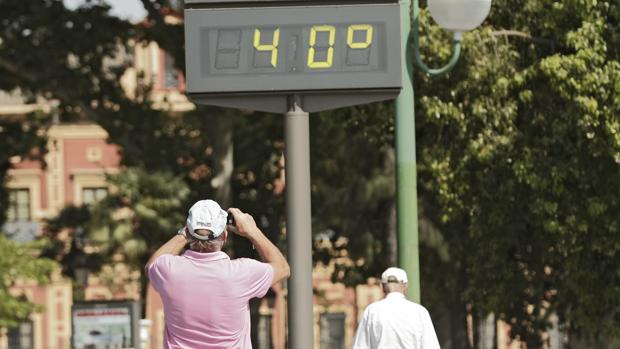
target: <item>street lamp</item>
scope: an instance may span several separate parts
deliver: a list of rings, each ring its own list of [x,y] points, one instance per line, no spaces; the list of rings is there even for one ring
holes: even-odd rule
[[[443,28],[455,32],[455,34],[465,32],[477,28],[486,18],[489,12],[491,4],[491,0],[428,0],[428,6],[429,10],[434,20]],[[416,0],[414,6],[418,7]]]
[[[453,54],[449,62],[443,67],[436,69],[432,69],[425,65],[421,58],[419,50],[419,0],[401,0],[402,66],[403,88],[396,102],[396,137],[397,179],[397,207],[399,259],[399,265],[406,270],[409,276],[409,284],[408,297],[416,302],[420,302],[419,252],[418,247],[417,178],[415,146],[415,130],[414,97],[412,81],[413,61],[425,72],[430,75],[438,75],[446,73],[452,69],[458,60],[461,48],[462,33],[475,28],[481,24],[488,15],[492,0],[428,0],[428,6],[434,20],[442,27],[454,32],[454,45]],[[413,39],[413,60],[409,41]]]

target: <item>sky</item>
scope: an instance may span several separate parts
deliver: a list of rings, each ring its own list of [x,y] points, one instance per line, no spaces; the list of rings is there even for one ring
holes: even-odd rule
[[[138,22],[146,16],[146,12],[140,0],[104,0],[104,2],[108,3],[112,8],[110,12],[114,15],[124,19],[127,19],[133,22]],[[74,9],[78,7],[86,1],[84,0],[62,0],[67,8]]]

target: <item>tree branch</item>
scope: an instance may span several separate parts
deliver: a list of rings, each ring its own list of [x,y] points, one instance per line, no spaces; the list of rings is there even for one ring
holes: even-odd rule
[[[183,29],[182,25],[172,25],[165,22],[165,17],[162,11],[164,7],[164,1],[160,0],[141,0],[142,3],[148,14],[148,18],[152,20],[152,26],[145,31],[148,40],[154,40],[159,46],[173,57],[174,57],[174,65],[180,72],[184,73],[185,69],[184,51],[179,43],[183,43]],[[159,8],[155,5],[155,4],[159,4]]]
[[[41,79],[37,79],[33,74],[28,73],[25,69],[21,69],[13,63],[2,58],[0,58],[0,68],[2,68],[18,79],[26,82],[31,85],[40,85],[42,90],[47,90],[60,100],[68,104],[72,104],[80,108],[79,115],[85,118],[88,118],[92,120],[97,120],[98,114],[89,106],[82,101],[77,100],[71,97],[69,92],[65,89],[61,87],[48,84],[41,84]]]
[[[493,31],[491,34],[494,36],[517,36],[527,38],[531,38],[531,36],[529,33],[513,30],[500,30],[496,31]]]
[[[555,47],[563,47],[562,43],[556,41],[551,39],[547,39],[538,37],[535,37],[528,33],[522,31],[502,29],[503,30],[499,30],[491,32],[491,35],[496,36],[502,36],[506,37],[513,36],[520,37],[531,40],[536,43],[546,44],[551,46],[552,49],[555,49]]]
[[[144,7],[148,14],[148,17],[155,21],[157,27],[158,26],[166,26],[166,24],[164,18],[161,13],[160,10],[155,7],[153,3],[149,0],[141,0],[142,3]]]

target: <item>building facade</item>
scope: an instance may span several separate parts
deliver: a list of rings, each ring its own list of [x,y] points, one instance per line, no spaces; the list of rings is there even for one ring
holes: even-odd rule
[[[64,125],[58,124],[50,127],[46,134],[48,152],[44,155],[45,166],[39,162],[16,157],[11,159],[12,167],[8,173],[9,204],[7,208],[7,221],[1,230],[11,239],[18,242],[31,242],[41,234],[43,220],[54,217],[67,204],[79,205],[92,203],[106,195],[108,190],[105,175],[118,172],[119,155],[116,147],[107,143],[107,133],[95,124],[78,124]],[[0,330],[0,349],[64,349],[70,347],[71,331],[71,320],[70,313],[73,300],[73,287],[72,282],[56,273],[49,284],[43,286],[28,280],[22,280],[13,287],[12,292],[16,295],[25,295],[30,302],[43,306],[44,311],[32,314],[29,319],[16,328]],[[54,107],[49,103],[25,104],[18,94],[1,94],[0,117],[17,117],[21,114],[37,111],[50,112]]]

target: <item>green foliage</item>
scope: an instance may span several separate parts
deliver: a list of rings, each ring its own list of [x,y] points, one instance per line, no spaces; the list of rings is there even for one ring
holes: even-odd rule
[[[133,266],[141,269],[150,255],[166,241],[170,239],[185,222],[185,209],[184,204],[189,192],[187,186],[181,179],[166,172],[156,172],[150,173],[141,168],[130,168],[110,177],[109,182],[115,190],[91,209],[92,218],[87,230],[88,236],[101,246],[110,255],[121,252]]]
[[[425,213],[440,230],[447,244],[451,259],[450,278],[465,280],[459,293],[462,301],[473,305],[479,317],[493,311],[512,325],[512,332],[533,347],[541,346],[540,330],[546,329],[548,316],[555,311],[572,333],[603,338],[618,338],[620,309],[614,300],[620,295],[619,281],[620,259],[618,240],[620,201],[620,135],[618,87],[620,69],[618,51],[611,48],[618,32],[617,5],[603,1],[556,1],[551,7],[540,1],[495,2],[489,25],[495,27],[522,30],[533,38],[512,37],[488,27],[466,35],[462,60],[448,77],[430,79],[419,72],[415,78],[418,94],[418,150],[420,194]],[[426,38],[423,45],[445,58],[439,42]],[[435,28],[429,28],[428,37],[440,36]],[[445,294],[455,285],[443,285]]]
[[[80,215],[80,225],[66,221],[76,207],[63,210],[62,215],[49,222],[49,233],[51,237],[65,227],[74,233],[78,225],[104,239],[109,252],[122,248],[138,264],[183,223],[188,202],[214,194],[210,181],[215,175],[213,168],[218,159],[213,157],[212,127],[219,118],[231,118],[235,114],[216,108],[199,108],[194,111],[179,113],[154,109],[148,98],[151,88],[139,79],[133,98],[129,98],[120,83],[127,68],[133,64],[131,54],[133,46],[155,38],[183,67],[182,26],[164,23],[162,8],[168,3],[161,1],[143,1],[153,22],[144,26],[136,26],[108,14],[109,7],[104,1],[91,1],[74,11],[67,9],[61,0],[52,0],[28,2],[8,0],[0,2],[0,90],[17,91],[28,100],[40,98],[59,103],[51,114],[39,116],[36,122],[20,119],[4,126],[8,119],[3,118],[0,143],[3,149],[10,149],[0,156],[0,203],[6,208],[6,174],[11,165],[8,160],[12,155],[25,155],[38,146],[43,155],[45,139],[38,138],[52,121],[51,115],[57,116],[60,122],[96,122],[108,132],[110,142],[120,147],[122,165],[133,168],[111,179],[121,190],[103,201],[96,212],[87,212],[85,223]],[[66,254],[60,241],[45,251],[51,256],[62,256],[65,275],[72,275],[71,260],[72,253]],[[121,207],[132,214],[117,221],[111,216]]]
[[[119,259],[130,268],[142,272],[142,295],[146,296],[146,280],[143,267],[151,254],[174,235],[178,229],[184,225],[186,205],[189,189],[181,177],[162,171],[150,172],[141,168],[125,168],[119,174],[109,175],[108,182],[112,189],[108,196],[95,204],[88,206],[67,206],[54,218],[46,222],[46,234],[53,242],[43,250],[43,255],[58,260],[62,267],[63,275],[76,278],[76,268],[85,268],[92,272],[100,271],[103,265],[109,263],[118,263]],[[58,238],[59,233],[65,233],[62,239]],[[85,246],[90,247],[90,252],[86,252]],[[78,295],[81,290],[75,289]]]
[[[232,205],[252,214],[262,231],[283,250],[286,250],[286,242],[282,233],[285,223],[284,191],[282,185],[284,170],[283,154],[284,150],[283,131],[284,121],[281,115],[276,115],[264,113],[254,113],[235,118],[233,142],[234,146],[234,171],[231,179],[232,189]],[[243,256],[249,256],[255,254],[251,250],[251,246],[246,239],[240,239],[233,236],[229,236],[236,255]]]
[[[393,136],[393,108],[391,103],[375,103],[368,105],[325,112],[311,119],[311,154],[312,194],[313,230],[317,233],[333,231],[335,235],[331,238],[334,243],[339,237],[347,237],[348,244],[340,246],[332,254],[322,255],[329,258],[342,253],[338,250],[346,249],[346,254],[360,265],[355,267],[337,264],[333,279],[348,285],[364,283],[367,276],[380,274],[386,265],[389,252],[386,247],[390,228],[389,223],[395,190]]]
[[[61,210],[56,217],[50,219],[45,222],[45,235],[50,241],[41,252],[42,256],[58,261],[61,266],[63,275],[76,279],[76,269],[81,268],[85,268],[91,271],[99,271],[102,265],[103,259],[101,253],[85,253],[84,248],[88,241],[88,237],[85,230],[89,225],[91,221],[91,206],[80,206],[68,205]],[[74,289],[75,294],[83,291],[80,287]],[[61,238],[58,237],[63,233],[67,233]]]
[[[208,133],[210,120],[226,113],[216,108],[200,108],[196,111],[177,115],[153,108],[148,99],[151,86],[139,81],[134,93],[135,98],[130,99],[120,84],[126,69],[132,65],[130,51],[142,40],[165,38],[169,44],[174,42],[176,46],[167,45],[174,57],[182,57],[182,25],[168,25],[160,21],[157,26],[136,26],[110,15],[108,5],[101,1],[92,1],[74,11],[66,9],[61,0],[33,1],[7,0],[0,3],[0,90],[11,91],[16,89],[29,100],[42,98],[59,103],[52,112],[62,122],[86,121],[98,123],[108,132],[110,142],[120,146],[123,165],[144,167],[150,171],[168,171],[183,175],[192,187],[193,196],[205,195],[207,189],[204,185],[212,175],[209,153],[210,143]],[[7,142],[8,155],[28,153],[36,143],[24,141],[25,136],[8,129],[1,131]],[[52,121],[49,115],[37,119],[38,123],[22,123],[24,130],[30,126],[32,135],[40,135]],[[9,163],[0,158],[0,183],[4,185]],[[147,8],[163,5],[145,0]],[[153,12],[160,20],[161,14],[158,10]],[[19,146],[14,143],[11,139],[17,139]],[[167,36],[161,33],[167,29]]]
[[[7,0],[0,3],[0,36],[2,40],[0,47],[0,90],[11,91],[18,88],[21,94],[31,98],[42,97],[48,99],[57,99],[60,103],[58,111],[62,119],[70,119],[94,117],[93,110],[110,113],[118,111],[118,100],[123,93],[118,80],[128,63],[122,55],[124,46],[135,33],[129,23],[108,15],[108,5],[97,3],[92,3],[75,11],[66,10],[61,0],[33,1],[26,2],[14,0]],[[114,28],[114,30],[100,30],[100,28]]]
[[[40,243],[28,245],[15,243],[4,237],[4,234],[0,234],[0,327],[11,327],[15,326],[27,318],[34,311],[42,309],[29,302],[23,294],[17,294],[11,291],[11,287],[19,280],[34,280],[42,284],[49,282],[50,275],[57,266],[52,260],[36,257],[40,248]]]

